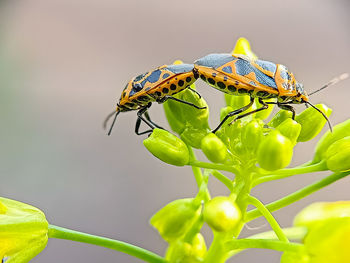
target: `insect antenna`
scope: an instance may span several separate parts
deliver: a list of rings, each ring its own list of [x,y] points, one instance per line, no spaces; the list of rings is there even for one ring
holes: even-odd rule
[[[103,123],[103,129],[105,130],[107,126],[107,124],[109,120],[116,112],[115,110],[113,111],[109,114],[108,114]]]
[[[109,114],[108,115],[104,121],[103,124],[103,128],[106,129],[107,125],[107,124],[109,120],[113,115],[115,116],[113,120],[112,124],[109,130],[108,135],[108,137],[111,133],[117,117],[119,115],[120,111],[114,111]]]
[[[331,132],[333,131],[332,128],[332,126],[327,116],[319,109],[309,102],[307,101],[304,103],[309,105],[316,110],[321,113],[326,120],[329,126]]]
[[[344,73],[338,76],[333,79],[317,90],[314,91],[307,95],[309,95],[310,96],[326,88],[339,82],[340,81],[344,80],[349,77],[349,74],[348,73]]]

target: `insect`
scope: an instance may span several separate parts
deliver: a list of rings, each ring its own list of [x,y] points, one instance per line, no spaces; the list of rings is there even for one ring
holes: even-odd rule
[[[226,54],[210,54],[194,62],[201,79],[213,87],[225,93],[236,95],[250,95],[250,100],[249,104],[241,108],[228,113],[213,132],[214,133],[231,117],[247,111],[253,104],[256,97],[262,106],[256,109],[237,116],[234,121],[249,115],[268,108],[270,104],[275,104],[281,108],[292,112],[292,118],[295,119],[295,109],[290,105],[297,104],[304,104],[312,107],[322,114],[327,121],[331,130],[332,130],[330,122],[325,114],[309,102],[309,97],[301,83],[297,82],[293,74],[283,65],[261,60],[253,60],[244,55]],[[313,94],[347,77],[346,73],[331,81],[318,90],[312,93]],[[263,101],[271,98],[277,98],[277,102]]]
[[[161,128],[151,120],[147,111],[151,106],[153,101],[154,102],[162,103],[169,99],[200,109],[204,109],[207,107],[199,107],[196,105],[171,96],[187,88],[195,92],[200,96],[196,91],[190,88],[190,85],[194,83],[199,76],[198,73],[193,64],[180,64],[178,65],[163,65],[153,70],[135,77],[127,83],[117,104],[116,110],[109,114],[104,122],[104,127],[106,127],[108,120],[114,115],[114,119],[108,133],[110,135],[117,117],[120,112],[137,111],[137,119],[135,127],[135,133],[138,135],[149,133],[156,127]],[[139,130],[141,122],[142,121],[152,129],[141,132]]]

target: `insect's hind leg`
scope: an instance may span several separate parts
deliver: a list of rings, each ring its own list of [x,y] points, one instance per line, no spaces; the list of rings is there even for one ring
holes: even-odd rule
[[[212,133],[216,133],[220,128],[227,120],[229,118],[233,116],[241,113],[247,110],[252,106],[254,102],[254,98],[252,97],[250,97],[250,101],[249,104],[241,108],[234,111],[228,113],[219,124],[212,132]]]

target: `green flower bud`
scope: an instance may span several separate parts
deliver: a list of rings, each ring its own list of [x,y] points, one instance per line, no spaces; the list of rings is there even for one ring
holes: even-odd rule
[[[250,152],[254,153],[257,149],[260,143],[263,136],[263,126],[264,126],[263,122],[256,119],[254,119],[246,125],[243,128],[242,136],[241,141],[244,147]]]
[[[333,262],[337,263],[350,262],[349,243],[350,245],[350,218],[336,218],[328,220],[321,224],[318,224],[310,230],[303,241],[307,252],[310,256],[310,263],[328,263]]]
[[[204,206],[203,214],[204,220],[213,230],[220,232],[224,232],[231,231],[238,224],[241,219],[242,215],[240,210],[236,203],[229,197],[219,196],[214,198],[207,202]]]
[[[32,206],[16,201],[0,197],[0,259],[7,258],[7,263],[28,262],[42,251],[46,246],[48,239],[48,222],[47,222],[44,214],[38,209]]]
[[[258,148],[257,156],[258,162],[261,168],[271,171],[284,168],[284,167],[288,166],[291,161],[293,154],[293,145],[291,141],[286,137],[282,135],[276,130],[272,131],[263,139]]]
[[[254,60],[258,59],[257,58],[257,57],[251,49],[249,41],[246,38],[242,37],[237,40],[234,50],[233,49],[232,54],[242,54],[247,56]]]
[[[200,233],[197,233],[190,244],[181,240],[176,241],[171,243],[167,250],[166,257],[167,262],[172,263],[198,263],[203,262],[207,250],[204,238]]]
[[[220,113],[220,121],[222,121],[227,115],[228,114],[233,111],[235,110],[230,106],[226,106],[228,107],[221,108]]]
[[[295,120],[302,125],[300,134],[297,141],[300,142],[304,142],[310,140],[319,134],[324,126],[327,122],[326,120],[320,112],[311,107],[309,107],[298,115],[297,115]],[[315,105],[315,107],[322,111],[328,118],[332,114],[332,110],[325,105],[323,104],[319,104]]]
[[[180,134],[184,131],[186,123],[183,119],[181,114],[176,114],[177,108],[175,107],[180,106],[173,103],[168,103],[171,101],[165,101],[167,102],[163,103],[164,112],[171,129],[175,132],[179,134]]]
[[[280,125],[277,126],[277,131],[278,129],[280,133],[289,139],[290,139],[294,146],[296,143],[298,138],[301,131],[301,125],[297,122],[291,119],[292,118],[287,118],[287,119],[283,121]]]
[[[173,95],[174,97],[194,104],[200,107],[206,107],[206,109],[198,109],[192,106],[179,102],[172,100],[167,101],[163,104],[166,116],[170,126],[172,130],[173,130],[179,134],[181,134],[187,126],[191,126],[197,129],[202,129],[206,131],[209,129],[208,119],[209,115],[209,111],[208,106],[203,97],[199,98],[198,94],[186,88],[185,90],[177,94]],[[195,89],[194,83],[190,88]]]
[[[195,148],[200,149],[201,147],[201,142],[204,137],[209,133],[209,131],[205,129],[198,129],[192,126],[187,125],[187,126],[181,134],[181,139],[187,144]]]
[[[347,136],[331,144],[326,153],[326,160],[328,169],[335,172],[345,171],[350,170],[350,136]]]
[[[336,202],[317,202],[310,205],[303,209],[298,213],[294,219],[294,225],[299,226],[305,226],[309,228],[313,227],[319,223],[321,223],[330,219],[343,218],[350,218],[350,201],[338,201]]]
[[[279,125],[284,121],[289,118],[292,118],[292,112],[284,110],[280,110],[271,120],[268,124],[268,126],[276,128]]]
[[[144,146],[156,157],[161,160],[169,164],[179,166],[183,166],[189,163],[189,154],[188,149],[185,143],[180,139],[174,135],[165,130],[161,129],[154,129],[152,133],[148,138],[143,141]]]
[[[216,163],[224,163],[227,158],[227,148],[223,142],[214,134],[213,133],[209,133],[202,139],[201,144],[201,148],[203,152],[210,161]]]
[[[196,203],[193,198],[186,198],[173,201],[165,206],[160,210],[151,218],[150,223],[152,226],[158,230],[163,239],[169,242],[179,239],[188,231],[199,216],[201,211],[201,206]]]
[[[350,119],[342,123],[338,124],[337,125],[333,127],[333,132],[327,131],[322,137],[319,141],[316,146],[314,160],[313,158],[313,163],[316,163],[324,159],[328,148],[332,144],[338,140],[348,136],[350,136]]]

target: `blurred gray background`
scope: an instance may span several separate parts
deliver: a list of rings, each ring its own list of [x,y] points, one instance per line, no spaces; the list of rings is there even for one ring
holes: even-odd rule
[[[183,0],[173,1],[49,0],[0,1],[0,120],[0,195],[37,206],[45,212],[50,223],[61,226],[127,241],[162,254],[167,246],[147,222],[152,214],[173,199],[195,196],[196,187],[190,167],[179,168],[167,165],[154,158],[142,145],[143,137],[134,135],[135,112],[121,114],[111,137],[107,137],[101,126],[104,117],[113,109],[122,89],[130,78],[162,64],[170,64],[177,58],[189,63],[209,53],[231,51],[237,38],[243,35],[250,40],[254,51],[260,58],[287,65],[309,92],[313,91],[338,74],[350,71],[350,5],[348,0],[270,1],[224,1]],[[129,256],[103,248],[61,240],[49,240],[48,247],[32,262],[141,262]],[[290,226],[294,215],[307,204],[319,200],[326,201],[348,199],[350,179],[346,178],[274,214],[283,226]],[[348,80],[311,97],[313,103],[324,102],[334,110],[331,120],[334,125],[349,118],[350,81]],[[298,175],[296,177],[262,185],[253,191],[265,204],[322,177],[325,174]],[[223,95],[199,81],[197,87],[210,106],[212,127],[218,123],[220,107],[224,105]],[[279,262],[280,253],[272,251],[252,250],[239,255],[229,262]],[[297,146],[292,165],[296,165],[312,158],[315,139]],[[150,111],[154,120],[166,127],[162,105],[154,105]],[[262,227],[255,231],[244,229],[244,236],[270,229],[262,219],[250,223],[251,227]],[[227,194],[227,190],[212,178],[210,185],[213,195]],[[209,241],[212,235],[206,227],[204,231]]]

